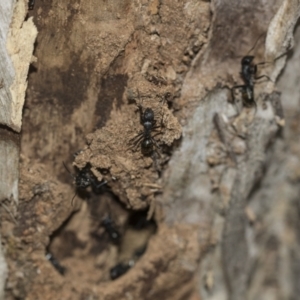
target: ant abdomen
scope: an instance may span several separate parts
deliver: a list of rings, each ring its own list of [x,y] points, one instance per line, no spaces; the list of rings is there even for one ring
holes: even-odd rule
[[[153,150],[153,144],[151,136],[150,138],[147,138],[142,141],[141,145],[142,153],[146,156],[150,156],[152,154]]]

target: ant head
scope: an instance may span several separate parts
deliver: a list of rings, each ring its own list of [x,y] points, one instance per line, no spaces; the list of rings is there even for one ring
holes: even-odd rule
[[[86,172],[81,170],[79,174],[75,177],[75,183],[76,187],[80,189],[84,189],[88,187],[91,183],[91,178],[89,174],[89,173]]]
[[[241,64],[244,65],[250,65],[252,62],[254,58],[254,56],[244,56],[241,61]]]
[[[112,221],[109,216],[106,216],[102,221],[102,225],[105,226],[111,225],[112,223]]]
[[[154,120],[154,111],[150,108],[146,108],[145,112],[144,110],[143,119],[143,125],[145,128],[146,130],[146,123],[149,123],[150,128],[152,127]]]

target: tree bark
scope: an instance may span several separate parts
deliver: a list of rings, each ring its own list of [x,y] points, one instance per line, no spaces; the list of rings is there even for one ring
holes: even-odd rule
[[[0,0],[0,30],[1,34],[0,45],[0,59],[1,63],[0,74],[0,167],[0,196],[1,210],[9,214],[13,221],[16,207],[18,203],[19,159],[20,152],[19,133],[21,129],[23,104],[25,99],[25,93],[27,85],[27,75],[32,56],[35,38],[37,34],[36,29],[31,19],[25,21],[27,6],[26,1],[10,1]],[[0,249],[0,299],[4,299],[4,287],[7,276],[7,266],[4,256],[2,246]]]
[[[299,189],[300,171],[299,124],[299,90],[298,86],[300,38],[297,23],[300,11],[299,2],[294,0],[254,1],[157,1],[62,1],[54,0],[45,2],[36,0],[34,10],[29,12],[28,24],[32,27],[31,16],[39,31],[34,55],[38,58],[32,64],[23,116],[18,212],[16,225],[3,209],[1,233],[10,273],[6,284],[7,299],[221,299],[297,299],[299,292]],[[271,79],[254,82],[256,107],[242,107],[242,93],[236,93],[232,99],[231,87],[243,84],[240,76],[241,58],[253,54],[255,63],[266,62],[258,67],[258,76],[264,74]],[[157,130],[152,136],[158,146],[149,158],[142,153],[140,144],[130,142],[143,130],[139,107],[153,109]],[[10,93],[5,103],[17,107],[16,115],[20,116],[26,85],[25,66],[21,72],[22,84],[15,83],[19,90]],[[73,206],[71,202],[75,190],[71,180],[88,169],[93,189],[76,192]],[[128,263],[130,271],[112,282],[108,274],[117,263]],[[120,244],[109,239],[112,228],[106,229],[101,221],[110,217],[122,236]],[[19,133],[21,126],[20,118],[0,117],[3,123]],[[18,143],[6,157],[15,157],[11,174],[18,179]],[[66,269],[64,276],[44,256],[50,251]],[[9,55],[29,64],[34,36],[31,32],[25,59],[18,55]],[[132,225],[138,216],[148,225],[138,229]],[[62,162],[70,167],[74,151],[74,170],[64,170]],[[4,80],[6,94],[14,74]],[[104,189],[98,190],[93,184],[107,181]],[[152,221],[145,221],[145,212]]]

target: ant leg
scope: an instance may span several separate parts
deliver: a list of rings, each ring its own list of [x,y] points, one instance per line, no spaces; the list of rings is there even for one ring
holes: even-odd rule
[[[277,59],[276,57],[274,61],[268,61],[260,62],[256,64],[255,63],[255,67],[262,65],[270,64],[275,63],[273,62]]]
[[[142,106],[140,104],[136,105],[138,106],[140,114],[140,123],[143,124],[144,120],[143,115],[144,117],[144,114]]]
[[[135,148],[136,150],[137,147],[141,142],[144,137],[144,135],[141,135],[133,144],[133,146],[128,149],[132,149]]]
[[[100,183],[101,184],[96,185],[96,189],[98,189],[104,185],[107,184],[107,181],[104,181]]]
[[[71,201],[71,205],[73,206],[73,200],[75,199],[77,195],[77,191],[76,191]]]
[[[157,125],[152,128],[152,131],[156,131],[156,129],[164,127],[163,126],[163,121],[161,118],[161,124],[159,125]],[[154,124],[155,125],[156,123],[156,119]],[[161,131],[160,132],[161,134]]]
[[[162,128],[160,127],[162,126],[158,125],[154,127],[153,126],[152,131],[154,131],[159,128]]]
[[[137,138],[141,138],[139,137],[143,136],[144,132],[143,131],[139,131],[141,132],[136,135],[136,136],[129,140],[129,143],[135,142],[133,141]]]
[[[138,145],[139,143],[144,137],[144,135],[142,135],[133,143],[136,147],[137,143]]]
[[[98,190],[104,185],[108,182],[106,181],[105,180],[101,182],[98,184],[99,181],[95,178],[91,181],[93,190],[96,194],[97,193],[101,192]]]
[[[289,49],[280,55],[276,57],[273,61],[269,62],[271,61],[263,62],[261,62],[257,64],[256,63],[256,67],[258,65],[270,64],[275,62],[279,59],[286,55],[287,55],[291,48],[289,48]]]
[[[160,155],[159,151],[155,150],[155,154],[156,152],[158,156],[158,158],[161,158],[161,153]]]
[[[275,58],[274,61],[274,62],[286,55],[288,54],[288,53],[291,49],[291,47],[289,47],[289,49],[282,54]]]
[[[154,137],[158,135],[159,133],[156,134],[151,137],[151,139],[152,141],[156,147],[156,148],[161,149],[160,147],[155,140]]]
[[[246,85],[235,85],[237,86],[233,86],[231,89],[231,92],[233,100],[235,100],[234,92],[237,88],[238,89],[244,88],[242,89],[246,88]]]
[[[160,134],[162,132],[155,132],[157,133],[152,136],[153,137],[154,137]]]
[[[74,175],[70,172],[68,168],[64,162],[63,160],[63,164],[68,173],[74,178]]]
[[[265,61],[264,62],[260,62],[254,65],[256,66],[268,64],[271,64],[273,62]]]
[[[260,75],[262,76],[254,77],[255,80],[258,80],[262,78],[267,78],[269,82],[270,81],[273,82],[269,76],[265,75]]]
[[[256,64],[256,66],[260,65],[271,64],[273,63],[284,56],[288,53],[290,49],[288,50],[277,57],[272,61],[267,61],[261,62]]]
[[[246,87],[246,85],[235,85],[237,86],[234,86],[230,89],[233,90],[238,89]]]
[[[161,158],[161,154],[160,153],[158,150],[154,150],[154,151],[158,156],[158,158]],[[152,153],[152,160],[154,156]],[[157,147],[157,144],[154,145]],[[158,149],[160,149],[159,147]]]
[[[161,156],[161,155],[159,151],[157,150],[155,150],[155,152],[160,160]]]

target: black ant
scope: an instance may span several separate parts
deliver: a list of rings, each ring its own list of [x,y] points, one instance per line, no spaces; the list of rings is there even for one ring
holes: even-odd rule
[[[107,183],[107,181],[103,181],[99,183],[97,179],[93,174],[88,167],[86,167],[79,171],[77,175],[72,174],[67,167],[63,161],[63,164],[67,171],[70,173],[74,180],[74,183],[77,189],[82,190],[83,190],[90,186],[96,191],[105,184]],[[77,194],[77,190],[75,194],[73,197],[71,202],[73,206],[73,201]]]
[[[233,101],[235,99],[234,94],[234,89],[241,89],[243,105],[247,107],[251,107],[254,103],[256,109],[257,105],[254,99],[254,87],[255,81],[264,78],[269,79],[267,80],[272,81],[269,76],[265,75],[257,76],[257,66],[267,64],[273,62],[261,62],[257,64],[253,64],[254,56],[248,55],[257,45],[259,40],[266,34],[262,33],[258,38],[252,48],[248,51],[247,55],[242,58],[241,63],[241,72],[240,74],[244,82],[244,85],[238,85],[231,88],[232,97]],[[275,58],[273,61],[274,62],[282,57],[288,53],[291,48],[289,47],[287,51]]]
[[[66,270],[66,268],[59,263],[53,255],[49,252],[45,256],[47,260],[49,260],[56,270],[62,275],[64,275]]]
[[[134,264],[134,263],[135,262],[131,261],[127,263],[118,263],[117,265],[110,269],[110,276],[112,280],[114,280],[125,274]]]
[[[119,263],[112,268],[110,270],[110,276],[112,280],[114,280],[123,275],[131,268],[135,265],[137,259],[142,256],[145,252],[146,250],[146,246],[142,246],[142,247],[137,249],[134,254],[134,257],[126,263],[120,262],[122,263]]]
[[[243,105],[247,107],[251,107],[254,103],[255,107],[257,107],[256,101],[254,99],[254,88],[255,80],[258,80],[262,78],[266,78],[271,81],[271,79],[266,75],[262,75],[257,77],[257,66],[265,64],[265,62],[262,62],[257,64],[253,64],[254,56],[247,55],[242,58],[241,63],[241,72],[240,74],[245,84],[243,85],[238,85],[231,88],[232,98],[235,99],[234,93],[235,89],[241,89],[242,91],[242,95]]]
[[[121,238],[121,234],[119,232],[115,227],[115,225],[111,218],[107,217],[102,221],[101,225],[104,227],[110,238],[114,243],[119,243]]]
[[[144,111],[141,105],[137,105],[140,111],[140,121],[144,128],[145,129],[132,139],[130,141],[131,144],[133,142],[135,146],[141,144],[141,150],[143,154],[147,156],[151,156],[153,154],[154,146],[159,149],[161,148],[159,146],[151,134],[152,131],[160,127],[156,125],[156,121],[154,118],[154,111],[150,108],[146,108]]]
[[[36,0],[29,0],[28,6],[29,10],[33,10],[34,9],[35,1]]]

